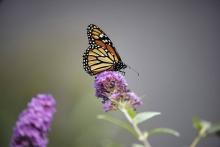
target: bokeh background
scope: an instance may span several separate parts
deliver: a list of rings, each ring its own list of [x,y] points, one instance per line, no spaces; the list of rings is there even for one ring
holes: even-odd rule
[[[149,139],[153,147],[181,147],[189,145],[196,133],[191,124],[191,119],[194,115],[213,122],[220,122],[220,11],[220,0],[194,1],[181,0],[174,1],[120,0],[116,1],[104,0],[79,0],[0,0],[0,108],[0,147],[7,147],[12,133],[12,129],[19,114],[26,106],[31,97],[39,93],[52,93],[57,101],[57,111],[49,137],[50,138],[49,147],[129,147],[132,143],[137,142],[132,136],[125,131],[109,123],[96,119],[96,115],[103,113],[100,103],[94,95],[93,82],[94,78],[85,73],[82,67],[82,55],[88,44],[86,33],[87,24],[93,23],[98,25],[104,30],[114,43],[124,62],[131,66],[140,73],[139,77],[131,70],[126,69],[126,77],[130,88],[143,98],[145,104],[137,111],[160,111],[162,115],[149,121],[141,126],[142,129],[149,129],[155,127],[168,127],[178,130],[181,134],[180,139],[172,136],[160,136]],[[220,147],[220,141],[217,137],[211,136],[202,141],[199,146],[204,147]],[[122,119],[124,117],[117,113],[108,113]]]

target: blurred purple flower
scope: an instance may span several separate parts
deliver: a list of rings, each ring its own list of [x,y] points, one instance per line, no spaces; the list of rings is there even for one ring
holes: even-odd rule
[[[16,125],[14,128],[10,146],[13,147],[46,147],[46,146],[48,142],[47,135],[50,129],[51,124],[53,117],[54,112],[55,114],[56,108],[56,102],[52,95],[46,94],[38,94],[37,96],[32,98],[31,102],[28,105],[27,109],[24,110],[20,115],[17,122],[16,121]]]
[[[112,71],[104,71],[96,76],[95,82],[96,96],[102,99],[103,107],[104,111],[117,110],[118,110],[118,102],[122,102],[127,104],[128,106],[133,108],[135,109],[144,102],[141,101],[141,100],[135,93],[131,92],[130,91],[127,86],[127,83],[123,75],[118,72]]]

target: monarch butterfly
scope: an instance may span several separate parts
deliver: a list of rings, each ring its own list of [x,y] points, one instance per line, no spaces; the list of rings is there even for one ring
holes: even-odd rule
[[[89,46],[85,52],[83,56],[83,66],[86,72],[91,75],[95,75],[99,73],[107,70],[114,71],[121,71],[119,70],[124,69],[128,66],[127,65],[123,63],[111,40],[109,38],[99,27],[93,24],[90,24],[87,29],[87,33],[89,44]]]

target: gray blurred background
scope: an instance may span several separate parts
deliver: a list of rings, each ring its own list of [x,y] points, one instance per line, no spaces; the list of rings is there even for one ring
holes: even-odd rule
[[[0,108],[0,147],[7,147],[12,133],[12,129],[19,114],[26,106],[31,97],[39,93],[52,93],[57,101],[57,111],[49,137],[50,138],[49,147],[127,147],[137,141],[125,131],[109,123],[96,119],[96,115],[104,113],[101,108],[101,104],[94,95],[93,82],[94,78],[85,73],[82,67],[82,55],[88,44],[86,33],[87,24],[93,23],[99,25],[111,39],[125,63],[131,66],[141,74],[139,78],[132,70],[126,69],[126,78],[131,89],[144,99],[144,105],[137,111],[159,111],[163,114],[142,125],[141,129],[149,129],[155,127],[168,127],[178,130],[181,134],[180,139],[172,136],[161,136],[149,138],[153,147],[181,147],[189,145],[196,133],[191,124],[191,119],[194,115],[213,122],[220,121],[220,44],[220,0],[194,1],[180,0],[174,1],[155,1],[151,0],[123,1],[98,0],[94,1],[86,0],[77,1],[65,0],[0,0]],[[220,147],[220,141],[217,137],[212,136],[205,139],[200,143],[198,147]],[[122,119],[123,115],[116,113],[108,113]]]

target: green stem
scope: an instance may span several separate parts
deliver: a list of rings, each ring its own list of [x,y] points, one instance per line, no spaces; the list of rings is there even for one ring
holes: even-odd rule
[[[191,145],[189,146],[192,147],[196,147],[197,143],[198,144],[202,137],[198,135],[193,141]]]
[[[193,141],[190,146],[191,147],[196,147],[200,140],[204,137],[206,132],[206,128],[205,127],[201,129],[198,133],[198,134]]]
[[[128,113],[127,108],[126,110],[125,105],[121,105],[121,107],[119,107],[121,112],[123,112],[123,113],[134,129],[138,136],[139,141],[141,141],[144,145],[144,147],[151,147],[151,146],[147,139],[147,136],[142,132],[141,131],[137,124],[138,123],[135,123]]]

